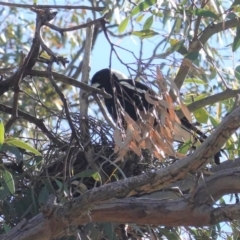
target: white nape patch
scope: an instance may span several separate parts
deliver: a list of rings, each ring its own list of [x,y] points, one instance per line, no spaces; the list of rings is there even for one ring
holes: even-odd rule
[[[111,69],[111,72],[116,75],[116,77],[120,80],[128,79],[128,77],[123,73],[113,69]]]
[[[147,90],[140,89],[134,86],[133,86],[130,84],[126,82],[120,82],[120,84],[128,88],[139,92],[140,93],[145,93],[146,91]]]
[[[99,83],[95,83],[90,86],[96,88],[97,88],[101,85]]]

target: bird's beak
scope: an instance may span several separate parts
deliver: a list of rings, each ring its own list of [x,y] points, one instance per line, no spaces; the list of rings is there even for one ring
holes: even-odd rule
[[[99,83],[95,83],[91,85],[93,86],[92,87],[96,88],[100,87],[100,84]]]

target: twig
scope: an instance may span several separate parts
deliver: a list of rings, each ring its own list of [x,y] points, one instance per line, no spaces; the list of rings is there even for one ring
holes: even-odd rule
[[[56,91],[60,98],[63,103],[65,112],[66,113],[66,117],[68,121],[70,127],[72,131],[72,133],[77,142],[80,148],[82,145],[80,141],[79,137],[72,121],[69,110],[66,98],[65,97],[56,83],[53,77],[51,69],[52,69],[53,59],[52,60],[48,65],[47,72],[48,70],[48,77],[52,85]]]
[[[77,26],[66,28],[61,28],[50,23],[46,23],[46,26],[50,27],[50,28],[55,30],[61,33],[69,31],[73,31],[84,28],[89,27],[96,24],[97,23],[101,22],[104,19],[110,14],[107,13],[105,14],[103,14],[105,15],[97,19],[90,21],[87,22]]]
[[[98,105],[105,119],[110,126],[114,129],[116,128],[116,124],[114,123],[112,119],[109,115],[102,103],[98,95],[94,94],[94,96],[93,94],[94,98]]]
[[[80,108],[80,127],[83,138],[83,142],[85,143],[84,148],[84,154],[89,164],[95,171],[99,172],[99,167],[96,162],[93,161],[94,157],[94,151],[91,145],[92,141],[91,141],[89,129],[88,114],[89,101],[88,100],[88,95],[86,91],[81,89],[79,94]],[[87,84],[89,79],[90,61],[93,33],[93,27],[91,24],[86,30],[86,37],[84,54],[82,64],[82,75],[81,82]],[[87,22],[91,22],[91,18],[90,20],[89,18]]]
[[[56,137],[54,136],[52,132],[50,132],[44,124],[43,120],[41,119],[39,119],[23,111],[18,109],[18,116],[37,126],[51,141],[59,147],[61,147],[67,144],[61,141]],[[0,104],[0,111],[3,112],[10,114],[12,114],[12,107],[7,106],[3,104]]]
[[[112,98],[112,96],[108,94],[104,91],[100,89],[94,88],[87,84],[77,81],[74,79],[70,77],[65,76],[65,75],[54,72],[52,72],[52,74],[54,78],[55,79],[69,85],[82,89],[86,91],[90,94],[99,94],[103,96],[105,98]],[[28,70],[24,73],[27,75],[41,77],[48,77],[48,73],[45,71],[32,70]],[[1,82],[0,85],[1,87]]]
[[[57,9],[84,9],[88,10],[97,11],[99,12],[104,10],[106,8],[104,7],[93,7],[87,6],[81,5],[83,6],[64,5],[45,5],[27,4],[20,4],[12,3],[0,2],[0,5],[12,7],[29,8],[35,7],[45,9],[50,9],[48,8]]]
[[[198,101],[192,103],[187,106],[190,112],[192,112],[196,110],[205,106],[214,104],[215,103],[229,98],[233,98],[240,94],[240,90],[239,89],[235,90],[230,89],[226,89],[226,90],[220,93],[218,93],[214,95],[207,97]],[[177,114],[179,118],[182,118],[184,116],[180,109]]]

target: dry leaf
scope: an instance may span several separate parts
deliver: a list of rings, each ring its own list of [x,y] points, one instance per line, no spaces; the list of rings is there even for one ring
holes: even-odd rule
[[[145,93],[145,97],[146,99],[150,104],[155,105],[159,102],[158,101],[153,99],[147,90]]]
[[[167,83],[165,79],[162,74],[161,70],[160,69],[158,65],[156,69],[157,75],[157,82],[162,93],[163,92],[167,92]]]
[[[132,141],[130,144],[130,146],[129,146],[131,150],[135,152],[138,156],[141,156],[141,149],[137,146],[135,142]]]
[[[123,149],[118,152],[118,156],[113,162],[115,163],[123,159],[127,153],[129,151],[127,149]]]
[[[140,130],[139,126],[138,125],[128,114],[128,113],[123,110],[121,110],[121,112],[125,120],[128,124],[130,124],[136,129]]]
[[[192,122],[192,117],[190,112],[187,107],[183,102],[181,98],[179,98],[179,102],[181,109],[183,113],[190,123]]]

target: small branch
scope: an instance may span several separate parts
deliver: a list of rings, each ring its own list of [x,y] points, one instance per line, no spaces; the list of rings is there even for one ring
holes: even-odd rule
[[[111,98],[112,96],[103,91],[103,90],[91,87],[90,85],[80,82],[74,79],[58,73],[54,72],[52,72],[52,77],[53,75],[54,79],[64,83],[67,84],[74,86],[74,87],[82,89],[86,91],[90,94],[92,94],[93,93],[102,95],[105,98]],[[45,71],[32,70],[28,70],[24,73],[27,75],[39,77],[48,77],[48,73]],[[1,82],[0,85],[1,87]]]
[[[49,62],[47,70],[48,74],[48,78],[50,81],[52,85],[56,91],[60,98],[63,103],[65,112],[66,113],[66,117],[68,121],[70,127],[73,135],[77,142],[80,148],[81,146],[82,148],[81,142],[80,142],[78,134],[73,123],[71,118],[69,109],[67,101],[64,95],[61,91],[57,84],[56,83],[53,77],[51,69],[52,69],[52,65],[53,61],[50,61],[50,64]]]
[[[187,106],[190,112],[192,112],[200,108],[204,107],[208,105],[212,105],[213,104],[227,99],[236,97],[239,93],[240,95],[240,91],[239,89],[235,90],[229,89],[229,88],[224,91],[220,93],[218,93],[214,95],[207,97],[198,101],[192,103]],[[181,118],[184,116],[184,115],[180,109],[178,112],[178,117]]]
[[[105,15],[99,18],[88,22],[77,26],[66,28],[61,28],[54,25],[50,23],[46,23],[46,26],[50,27],[50,28],[55,30],[61,33],[69,31],[73,31],[84,28],[89,27],[98,23],[105,19],[108,15],[108,13],[105,14]]]
[[[189,53],[192,52],[199,52],[202,47],[208,41],[210,37],[219,32],[226,30],[230,28],[237,27],[239,24],[239,20],[238,18],[234,18],[234,19],[218,23],[219,24],[212,24],[207,27],[202,33],[199,39],[196,39],[192,41],[189,47]],[[190,68],[189,64],[186,64],[186,60],[188,59],[184,59],[177,74],[175,78],[175,82],[178,88],[181,89],[183,83],[187,75]]]
[[[10,83],[14,85],[14,95],[12,113],[11,117],[5,126],[5,131],[8,132],[12,125],[18,117],[18,100],[19,96],[20,86],[19,86],[24,76],[25,69],[26,69],[30,61],[35,50],[38,46],[38,42],[34,42],[31,47],[31,49],[27,56],[26,58],[25,56],[23,63],[16,73],[14,75],[12,79],[14,79],[15,80]]]
[[[87,6],[81,5],[83,6],[64,5],[45,5],[27,4],[20,4],[12,3],[0,2],[0,5],[5,6],[13,7],[28,8],[35,8],[50,9],[48,8],[57,9],[84,9],[93,11],[97,11],[99,12],[104,10],[106,8],[104,7],[93,7]]]
[[[94,27],[90,26],[86,29],[86,37],[87,41],[85,43],[85,49],[82,64],[82,77],[81,82],[87,85],[89,80],[90,61],[91,48],[93,32],[93,28]],[[88,101],[88,97],[85,90],[81,89],[80,92],[79,99],[80,97],[80,118],[87,118],[88,114],[88,107],[89,103]],[[88,22],[91,22],[90,18],[89,20],[88,18]]]
[[[43,133],[44,134],[55,144],[59,147],[61,147],[67,144],[61,141],[56,137],[54,135],[52,132],[50,132],[44,124],[44,122],[42,119],[38,119],[35,117],[23,111],[18,109],[18,116],[37,126]],[[0,111],[5,113],[12,114],[12,108],[3,104],[0,104]]]
[[[80,111],[80,127],[83,139],[84,146],[84,154],[86,158],[88,163],[95,171],[99,171],[99,167],[97,165],[94,161],[94,150],[92,147],[92,141],[90,136],[91,136],[89,131],[88,112],[89,103],[88,99],[88,95],[86,91],[82,89],[81,88],[79,93]],[[82,64],[82,75],[81,82],[85,84],[88,84],[89,79],[90,63],[90,59],[92,43],[93,33],[93,27],[91,24],[86,30],[86,37],[84,53]],[[88,23],[91,22],[91,19],[88,19]]]
[[[94,98],[98,105],[105,119],[110,126],[114,129],[117,127],[115,123],[114,123],[112,119],[109,115],[102,103],[98,95],[94,94]]]

